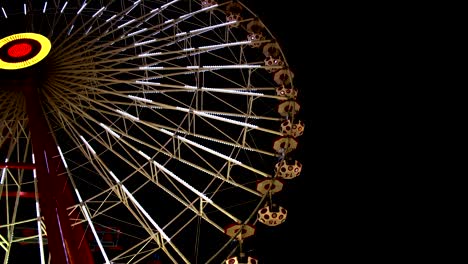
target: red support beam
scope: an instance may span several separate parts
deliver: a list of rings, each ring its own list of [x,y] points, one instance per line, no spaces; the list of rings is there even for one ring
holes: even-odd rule
[[[33,192],[19,192],[19,195],[22,198],[35,198],[35,193]],[[2,192],[2,195],[0,196],[4,197],[8,196],[9,197],[16,197],[18,193],[18,192]]]
[[[66,175],[64,166],[60,157],[55,140],[51,135],[41,107],[39,95],[31,78],[23,82],[22,88],[26,101],[29,124],[35,161],[38,184],[38,188],[40,196],[39,203],[46,227],[48,239],[48,243],[52,264],[94,264],[94,260],[82,224],[73,226],[70,219],[77,218],[79,210],[74,210],[75,213],[68,215],[67,207],[71,206],[75,204],[75,199],[71,191],[72,187]]]
[[[0,163],[0,169],[4,168],[19,169],[28,170],[32,170],[36,168],[35,164],[29,163],[20,163],[12,162],[9,162],[5,163]]]

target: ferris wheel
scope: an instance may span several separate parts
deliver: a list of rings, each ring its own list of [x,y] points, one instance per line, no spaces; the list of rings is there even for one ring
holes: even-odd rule
[[[256,236],[256,226],[263,225],[274,228],[286,221],[288,212],[276,195],[301,173],[302,165],[295,151],[304,130],[304,123],[296,117],[300,110],[293,75],[278,41],[257,15],[240,1],[189,0],[79,1],[3,1],[0,5],[0,204],[0,257],[4,263],[15,263],[34,258],[39,263],[257,263],[259,257],[249,253],[249,240]]]

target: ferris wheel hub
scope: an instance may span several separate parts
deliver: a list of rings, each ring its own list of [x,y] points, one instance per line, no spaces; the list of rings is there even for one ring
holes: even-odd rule
[[[51,43],[49,39],[41,34],[33,33],[20,33],[8,36],[4,38],[0,39],[0,69],[14,70],[29,67],[41,61],[47,56],[51,49]]]

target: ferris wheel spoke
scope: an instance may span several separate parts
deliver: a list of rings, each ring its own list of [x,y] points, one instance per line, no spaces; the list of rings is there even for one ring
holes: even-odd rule
[[[74,12],[71,16],[71,18],[66,22],[66,26],[62,27],[63,30],[58,33],[58,35],[56,35],[56,39],[61,39],[65,38],[62,36],[67,35],[71,36],[70,35],[75,26],[75,21],[79,19],[79,16],[81,12],[85,9],[88,4],[86,0],[81,3],[83,4],[76,9],[78,10],[73,10]],[[63,15],[68,13],[68,9],[65,13],[68,2],[69,1],[65,1],[60,12],[60,18]],[[53,37],[49,35],[49,38]]]
[[[138,2],[135,2],[133,5],[117,14],[112,13],[105,23],[102,24],[98,27],[92,30],[90,28],[84,32],[83,36],[75,40],[75,42],[68,45],[72,48],[63,49],[68,51],[61,56],[65,59],[69,59],[75,57],[85,55],[79,51],[86,48],[86,53],[91,52],[98,52],[103,56],[106,52],[101,49],[108,48],[110,43],[112,45],[117,41],[126,41],[126,39],[134,36],[147,30],[159,28],[162,25],[157,25],[150,28],[144,28],[146,29],[130,32],[130,30],[123,33],[119,33],[121,36],[111,42],[99,45],[91,45],[97,42],[101,39],[111,35],[134,23],[139,22],[139,26],[142,24],[141,20],[146,21],[153,17],[166,8],[164,7],[153,9],[148,13],[142,15],[137,19],[127,15],[137,6]],[[100,34],[94,40],[90,40],[86,42],[82,41],[90,32],[94,33],[103,26],[108,26],[107,30]],[[120,52],[132,47],[128,46],[120,49]],[[86,45],[79,46],[73,43],[79,43],[86,43]],[[119,22],[126,19],[123,18],[128,18],[129,20],[125,22]],[[76,34],[81,31],[75,30]],[[98,16],[93,15],[93,18]],[[118,26],[117,23],[121,23]],[[115,25],[115,29],[111,29],[114,27]],[[178,1],[173,1],[174,3]],[[98,10],[95,14],[97,14]]]
[[[85,12],[89,12],[84,8],[88,7],[90,14],[89,14],[91,19],[84,21],[80,28],[77,28],[72,35],[68,35],[72,38],[67,38],[63,37],[65,30],[61,32],[55,39],[62,39],[66,40],[57,45],[60,48],[67,43],[67,39],[73,39],[77,40],[73,43],[80,43],[87,34],[98,33],[103,33],[97,31],[105,26],[108,26],[105,35],[111,27],[117,25],[112,23],[117,23],[134,9],[135,9],[140,1],[135,2],[127,8],[123,9],[119,12],[108,12],[110,13],[104,23],[98,24],[98,26],[91,31],[90,28],[86,29],[86,26],[90,24],[95,24],[98,19],[104,14],[111,5],[116,3],[109,2],[104,6],[98,8],[94,8],[92,1],[87,1],[85,0],[81,6],[72,11],[77,12],[72,14],[73,18],[70,21],[75,22],[80,14],[80,13]],[[62,7],[60,13],[62,16],[68,15],[68,12],[64,12],[68,4],[67,0]],[[73,23],[69,23],[63,29],[69,29],[75,26]],[[83,32],[83,30],[86,30],[81,38],[76,38],[76,36],[79,32]],[[120,26],[116,27],[120,29]],[[103,35],[97,34],[101,36]]]
[[[215,25],[209,25],[202,28],[199,28],[188,31],[183,31],[179,32],[175,35],[171,35],[166,37],[155,38],[146,40],[148,37],[141,39],[136,40],[133,44],[135,46],[140,46],[145,49],[145,53],[138,56],[143,57],[160,56],[167,55],[175,53],[186,53],[191,54],[192,52],[203,51],[217,50],[217,49],[241,44],[245,42],[231,43],[233,44],[228,43],[228,44],[223,43],[215,42],[217,45],[202,46],[199,48],[189,47],[191,48],[182,48],[178,51],[167,51],[163,49],[166,47],[171,46],[180,42],[189,41],[198,36],[199,37],[203,35],[203,33],[210,32],[214,29],[221,28],[223,29],[234,23],[232,22],[225,22]],[[208,37],[207,36],[206,41],[214,42],[214,40]],[[167,29],[174,26],[172,25],[165,28],[159,32],[162,32]],[[157,46],[153,44],[161,44]],[[177,21],[178,24],[182,21]],[[169,20],[172,22],[174,20]]]
[[[86,52],[87,53],[95,51],[96,55],[99,51],[100,56],[107,54],[110,55],[115,54],[116,51],[124,51],[127,49],[132,48],[132,45],[140,46],[144,43],[147,47],[150,43],[162,41],[174,39],[172,42],[166,43],[158,47],[154,47],[147,52],[157,49],[163,49],[164,46],[171,45],[181,41],[185,39],[191,38],[195,36],[202,33],[211,31],[217,27],[225,27],[234,23],[232,22],[226,22],[219,25],[212,25],[205,28],[199,28],[195,30],[188,32],[182,32],[177,34],[177,40],[172,36],[145,41],[139,43],[135,42],[134,44],[128,45],[119,49],[120,50],[107,51],[99,50],[103,48],[108,48],[108,44],[99,45],[95,45],[91,48],[87,47]],[[71,58],[81,56],[86,54],[80,53],[79,50],[85,48],[82,46],[80,47],[76,47],[76,49],[67,49],[68,51],[66,58],[69,62]],[[207,49],[216,49],[220,47],[212,46],[201,47],[200,50]],[[122,41],[126,40],[127,37],[132,37],[136,35],[130,34],[126,37],[123,36],[119,38],[121,42]],[[177,24],[184,20],[179,19],[173,20],[168,20],[172,23]],[[92,45],[95,41],[88,41],[88,45]],[[187,20],[190,16],[186,15],[182,17]],[[110,34],[114,32],[107,32],[103,35]],[[227,44],[227,46],[231,46],[235,44]],[[136,20],[133,19],[129,22],[133,22]],[[116,28],[120,30],[120,26]],[[148,29],[154,30],[154,28],[150,28]],[[194,50],[191,48],[187,50]],[[169,26],[173,28],[173,25]],[[100,38],[103,36],[101,34]]]
[[[219,120],[224,122],[242,126],[246,127],[246,128],[262,130],[262,131],[278,135],[283,135],[279,132],[274,130],[266,129],[246,123],[244,123],[222,117],[216,115],[216,112],[212,111],[201,111],[186,109],[176,106],[172,106],[165,104],[161,104],[148,99],[141,99],[137,97],[131,96],[127,96],[133,99],[140,101],[144,101],[146,103],[150,103],[163,109],[170,109],[185,112],[193,112],[194,114],[208,118]],[[117,96],[124,97],[126,99],[123,95],[115,93],[114,95]],[[246,117],[246,113],[241,116]],[[112,111],[114,109],[110,108],[108,109]],[[262,117],[254,117],[260,119]],[[81,96],[78,93],[77,96]],[[132,119],[137,119],[136,117]],[[119,112],[122,114],[123,112]],[[102,91],[105,92],[107,91]]]
[[[172,178],[174,178],[184,185],[189,188],[191,188],[192,187],[188,185],[182,180],[181,179],[170,172],[168,171],[165,172],[171,174]],[[101,142],[101,144],[103,144],[105,148],[112,149],[114,149],[114,147],[108,146]],[[217,208],[222,211],[223,211],[221,207],[217,206],[214,204],[213,206]],[[160,168],[164,170],[164,167],[160,165],[159,166]],[[239,222],[239,220],[235,218],[233,219],[238,222]],[[87,133],[90,135],[94,134],[95,132],[91,133]],[[145,156],[147,158],[149,158],[146,154],[142,155]],[[231,181],[230,183],[232,184],[236,184],[235,183]],[[130,145],[127,143],[130,148],[133,145]],[[138,152],[136,151],[138,150],[134,149],[135,152]],[[229,214],[225,212],[228,216]],[[196,153],[198,152],[194,152],[194,154]],[[256,193],[254,192],[252,191],[252,193]],[[140,154],[142,153],[140,152],[139,152]],[[205,199],[207,199],[206,196]],[[148,175],[147,177],[149,177]],[[238,184],[237,186],[239,186]],[[195,192],[197,192],[196,190]],[[199,194],[200,196],[200,193]]]
[[[136,152],[140,151],[134,148],[133,147],[133,142],[137,142],[142,145],[152,148],[156,153],[164,154],[169,157],[173,157],[186,164],[190,166],[206,173],[214,177],[220,178],[220,179],[229,183],[237,187],[242,188],[254,194],[258,195],[258,193],[254,191],[232,181],[227,177],[222,175],[213,167],[209,170],[181,157],[175,153],[171,153],[167,151],[164,147],[160,148],[156,148],[152,145],[147,144],[151,141],[142,141],[137,138],[133,137],[129,134],[123,131],[113,130],[109,127],[101,123],[99,123],[105,130],[109,132],[115,137],[119,139],[118,144],[122,146],[121,143],[125,144],[127,147],[132,148]],[[203,155],[201,155],[197,152],[192,150],[193,154],[203,159]],[[109,142],[107,146],[111,149],[113,144]],[[130,141],[126,141],[121,138],[124,137],[130,139]],[[206,165],[210,165],[210,163],[205,160]],[[152,140],[157,144],[159,144],[156,140]],[[92,135],[92,132],[87,134]],[[82,114],[85,115],[85,113]],[[147,177],[150,178],[150,176]]]
[[[203,199],[211,204],[219,210],[223,211],[227,214],[225,215],[230,215],[220,207],[213,203],[210,199],[200,192],[195,189],[189,184],[173,173],[165,168],[165,167],[153,160],[152,162],[158,169],[163,171],[164,173],[177,181],[182,185],[189,189]],[[127,147],[132,148],[134,152],[138,153],[139,154],[150,161],[151,161],[151,159],[148,155],[133,147],[133,145],[127,143]],[[114,149],[109,146],[103,146],[113,150]],[[151,178],[153,176],[147,175],[146,176],[147,178]],[[240,220],[234,218],[235,222]],[[179,189],[179,195],[181,195],[182,194]],[[127,161],[127,163],[131,164],[132,163]],[[101,140],[101,144],[105,144],[102,142]],[[96,140],[96,138],[93,139]]]
[[[82,137],[85,144],[92,154],[94,159],[100,164],[102,168],[106,170],[108,175],[107,177],[112,179],[113,182],[118,186],[125,198],[125,202],[124,203],[128,209],[132,211],[137,210],[140,215],[134,214],[135,218],[143,225],[147,225],[147,230],[154,228],[161,234],[164,239],[165,243],[168,243],[176,252],[186,263],[190,263],[186,258],[171,241],[171,239],[156,222],[146,211],[142,206],[139,201],[135,198],[133,194],[113,172],[109,168],[106,164],[96,153],[89,143]],[[133,204],[133,209],[129,208],[130,204]],[[140,219],[140,217],[144,217],[144,220]],[[149,223],[145,222],[149,220]]]
[[[216,151],[211,150],[199,144],[192,141],[179,136],[177,136],[178,140],[189,144],[196,147],[198,149],[200,149],[210,153],[215,154],[224,159],[228,161],[229,160],[234,163],[238,165],[244,166],[244,167],[256,172],[268,178],[270,175],[260,171],[256,170],[252,167],[244,165],[221,154],[216,154]],[[170,132],[165,129],[160,127],[156,127],[157,131],[168,134],[172,137],[175,136],[175,132]],[[133,121],[137,121],[141,124],[145,125],[151,128],[155,128],[150,124],[135,117],[132,117],[131,120]],[[221,143],[221,139],[214,139],[210,137],[205,137],[205,138],[215,142]],[[95,135],[99,133],[95,130],[87,133],[90,135]],[[123,114],[123,117],[128,117],[129,114],[127,114],[124,112],[119,112]],[[109,127],[104,126],[105,130],[115,133],[114,131],[105,128]],[[221,119],[219,117],[215,119],[220,119],[225,122],[226,120],[225,118]],[[100,123],[95,120],[93,122],[102,126]],[[75,105],[72,103],[70,103],[70,107],[73,107]],[[238,123],[233,121],[229,123],[237,124]],[[229,142],[225,142],[225,144],[234,144]],[[84,112],[80,114],[86,116]],[[137,141],[134,137],[132,141]],[[201,113],[194,112],[196,115]],[[78,108],[76,111],[81,112]],[[241,147],[245,144],[237,146]],[[198,137],[200,135],[194,134]],[[214,118],[214,116],[208,116]],[[141,131],[145,131],[142,128]],[[275,155],[274,153],[269,155]],[[130,138],[127,134],[126,136]],[[231,141],[235,142],[234,140]],[[162,150],[157,150],[160,151]]]
[[[161,51],[161,48],[157,48],[158,52],[145,51],[134,58],[142,59],[146,59],[144,64],[150,67],[154,65],[158,65],[162,63],[181,59],[182,58],[199,56],[203,54],[207,54],[215,56],[220,59],[230,62],[225,58],[220,57],[215,55],[213,52],[222,49],[231,48],[237,46],[241,47],[248,44],[252,41],[238,41],[234,42],[212,45],[195,47],[187,48],[182,48],[177,50],[173,50]],[[174,55],[173,57],[165,58],[164,57],[170,55]],[[145,62],[150,59],[151,59],[151,62]],[[196,65],[191,67],[197,67]]]
[[[218,65],[216,66],[202,66],[166,67],[158,66],[160,67],[148,66],[141,66],[137,68],[126,68],[116,69],[108,68],[110,69],[93,70],[89,69],[85,70],[76,69],[71,71],[78,74],[87,73],[90,75],[87,78],[86,76],[80,77],[73,77],[76,79],[82,81],[96,79],[104,82],[108,82],[112,81],[117,83],[121,80],[117,78],[113,80],[110,78],[97,78],[92,76],[92,74],[97,72],[102,73],[102,77],[109,76],[120,74],[126,74],[134,72],[147,71],[149,70],[157,72],[157,76],[150,76],[144,79],[165,78],[184,75],[197,73],[202,72],[214,72],[219,76],[223,73],[220,73],[221,70],[242,69],[247,69],[260,68],[263,66],[255,65]],[[56,72],[56,76],[66,78],[67,76]],[[176,72],[164,74],[160,73],[164,71],[176,71]],[[132,82],[131,80],[125,82]],[[134,74],[136,76],[140,75]]]
[[[216,50],[236,46],[243,46],[252,43],[252,41],[238,41],[223,44],[195,47],[176,50],[161,51],[161,47],[150,49],[152,50],[156,49],[160,51],[157,52],[145,51],[144,52],[134,56],[127,56],[120,58],[113,58],[115,53],[124,51],[131,47],[126,47],[113,50],[112,52],[90,53],[88,49],[82,54],[78,53],[73,56],[67,56],[66,64],[65,64],[56,70],[79,69],[82,67],[88,66],[91,64],[94,66],[102,65],[107,68],[111,68],[111,66],[124,62],[128,62],[139,59],[151,59],[155,62],[144,63],[150,66],[154,63],[159,64],[173,60],[177,60],[181,58],[181,56],[186,57],[199,55],[203,53],[210,53]],[[275,66],[265,66],[264,69],[275,69],[281,67]],[[139,46],[148,43],[143,42],[141,43],[135,43],[134,46]],[[162,58],[169,55],[173,55],[175,56],[164,59]],[[86,55],[87,61],[83,61],[83,55]],[[253,64],[260,64],[264,62],[256,62]],[[105,65],[110,63],[117,63],[112,65]],[[266,43],[270,41],[262,41]],[[74,53],[70,51],[70,55]]]

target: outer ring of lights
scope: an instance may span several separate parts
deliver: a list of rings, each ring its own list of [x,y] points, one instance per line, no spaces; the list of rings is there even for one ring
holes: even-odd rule
[[[29,67],[39,62],[47,56],[51,49],[51,43],[49,39],[42,35],[35,33],[19,33],[0,39],[0,69],[5,69],[12,70],[24,68]],[[26,56],[25,60],[21,60],[16,62],[11,62],[8,60],[13,60],[13,58],[6,56],[7,52],[4,50],[8,45],[10,43],[14,41],[18,41],[20,40],[25,40],[26,42],[37,43],[39,44],[39,49],[34,56]]]

